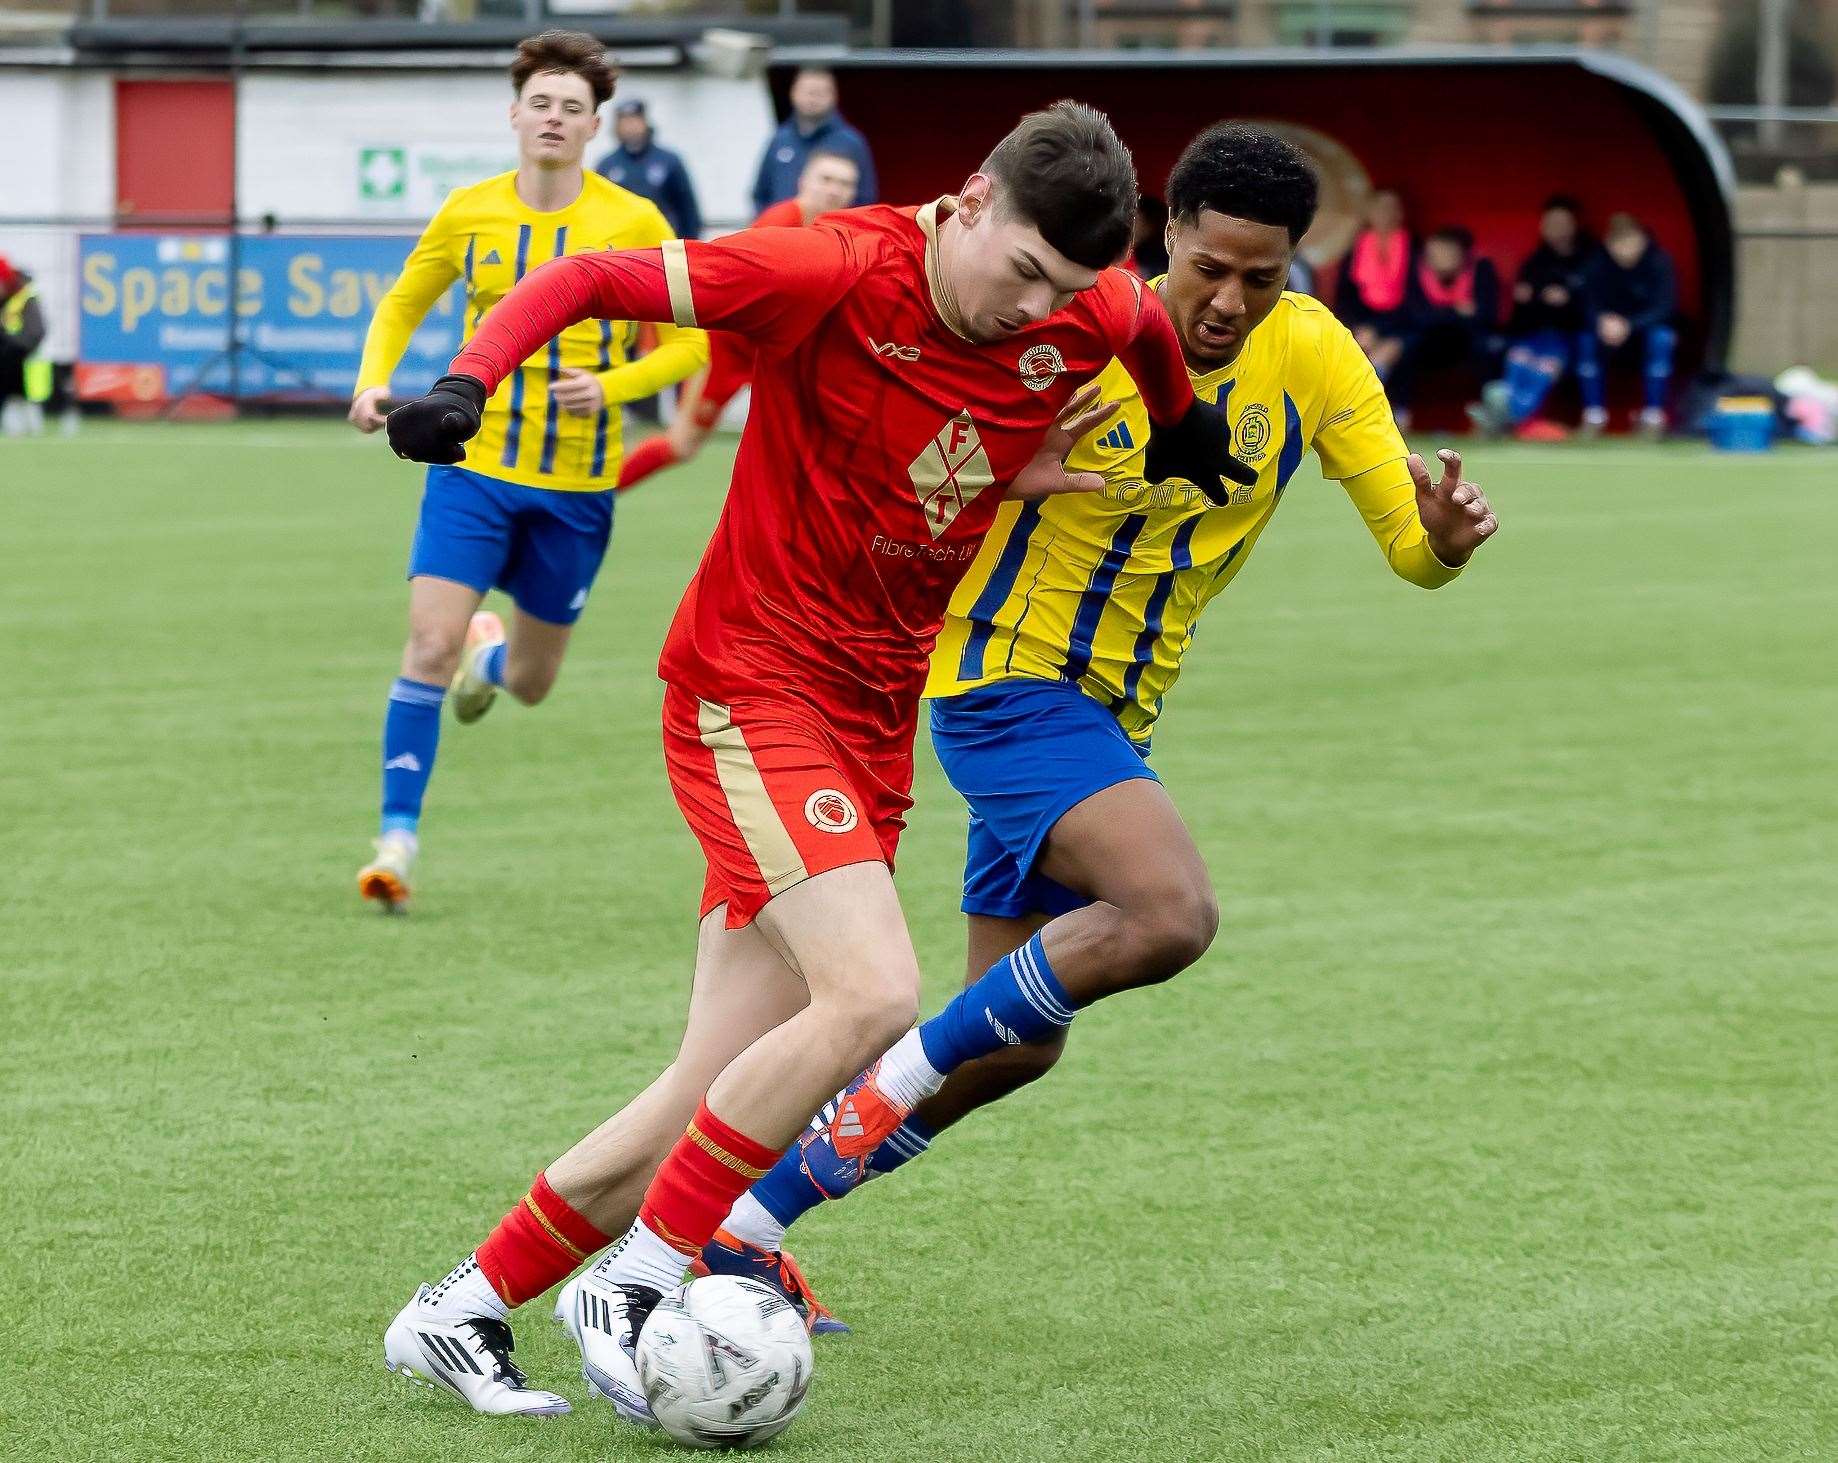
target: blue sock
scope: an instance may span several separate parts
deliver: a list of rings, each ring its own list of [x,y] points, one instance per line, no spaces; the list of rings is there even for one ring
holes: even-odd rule
[[[866,1178],[888,1174],[927,1151],[935,1135],[934,1130],[916,1116],[910,1116],[868,1157]]]
[[[1597,337],[1592,331],[1578,334],[1575,351],[1575,368],[1585,409],[1593,411],[1604,410],[1606,405],[1606,380],[1601,364]]]
[[[445,688],[401,677],[394,682],[389,693],[383,737],[383,757],[381,831],[417,830],[427,784],[435,761]]]
[[[752,1188],[749,1194],[780,1224],[787,1228],[803,1215],[834,1195],[819,1187],[804,1171],[799,1148],[794,1144]]]
[[[504,684],[504,670],[508,646],[507,642],[502,641],[489,648],[481,659],[479,668],[484,678],[492,684],[501,688]]]
[[[935,1133],[918,1117],[910,1117],[868,1158],[865,1172],[831,1154],[832,1163],[825,1163],[824,1145],[814,1144],[807,1151],[794,1144],[749,1193],[783,1227],[789,1228],[797,1219],[827,1200],[840,1199],[869,1178],[884,1175],[926,1151]],[[831,1109],[826,1107],[823,1118],[826,1123]],[[822,1171],[814,1177],[810,1169],[814,1167]]]
[[[1543,369],[1535,359],[1513,356],[1509,356],[1506,369],[1506,378],[1510,392],[1508,412],[1512,423],[1516,425],[1529,419],[1538,409],[1554,384],[1555,378]]]
[[[1644,376],[1645,404],[1649,409],[1664,408],[1677,340],[1677,332],[1673,327],[1663,324],[1649,327],[1647,334]]]
[[[1045,954],[1040,934],[1036,933],[1025,945],[995,963],[987,973],[961,992],[938,1014],[917,1028],[926,1062],[940,1074],[947,1074],[965,1063],[1004,1047],[1040,1040],[1069,1025],[1074,1013],[1072,1000],[1054,974]]]

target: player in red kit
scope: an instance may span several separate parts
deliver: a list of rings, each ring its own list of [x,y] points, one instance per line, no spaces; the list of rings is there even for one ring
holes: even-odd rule
[[[616,484],[620,492],[629,489],[665,467],[691,461],[697,455],[728,403],[752,381],[756,357],[750,341],[731,333],[719,333],[710,339],[709,367],[686,390],[679,413],[666,432],[651,438],[626,455]],[[803,227],[831,212],[852,206],[859,185],[860,167],[853,157],[820,149],[813,152],[801,172],[797,196],[772,204],[757,217],[752,227]]]
[[[1232,458],[1222,414],[1194,399],[1176,335],[1153,293],[1111,263],[1128,243],[1137,198],[1132,163],[1105,117],[1063,102],[1022,120],[958,194],[918,209],[878,207],[832,216],[807,229],[752,229],[719,241],[574,256],[534,271],[491,312],[433,392],[390,415],[391,446],[414,460],[457,462],[495,384],[569,322],[601,316],[737,331],[756,346],[755,395],[722,517],[673,622],[663,653],[665,758],[673,790],[709,864],[689,1013],[677,1059],[641,1095],[553,1164],[478,1250],[406,1306],[385,1337],[390,1366],[449,1386],[482,1411],[554,1411],[554,1395],[529,1389],[509,1361],[508,1309],[541,1294],[616,1233],[624,1236],[561,1294],[557,1311],[582,1349],[585,1379],[632,1421],[650,1420],[631,1355],[638,1329],[742,1193],[794,1140],[819,1106],[913,1025],[920,977],[890,871],[909,796],[918,701],[948,598],[1005,496],[1097,489],[1096,475],[1067,475],[1063,455],[1097,417],[1077,389],[1120,357],[1138,385],[1151,425],[1146,477],[1184,477],[1219,501],[1252,473]],[[453,1351],[485,1333],[503,1349],[493,1377],[450,1376]],[[1056,965],[1093,957],[1056,944],[1050,926],[1045,947]],[[794,1275],[780,1282],[813,1315]]]

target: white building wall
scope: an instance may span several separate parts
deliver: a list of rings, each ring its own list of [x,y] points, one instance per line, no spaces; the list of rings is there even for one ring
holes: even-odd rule
[[[115,206],[114,78],[106,73],[47,70],[0,70],[0,137],[32,143],[9,147],[0,182],[0,252],[35,277],[41,292],[49,333],[47,349],[55,359],[67,359],[74,353],[77,321],[76,226],[32,221],[89,220],[91,227],[104,227]]]
[[[369,219],[419,226],[452,187],[516,166],[508,119],[511,91],[501,74],[493,72],[393,73],[258,73],[246,78],[239,100],[239,188],[244,216],[273,213],[282,219]],[[684,154],[706,218],[736,226],[751,219],[751,182],[774,120],[764,83],[685,74],[633,72],[621,78],[618,96],[643,97],[660,141]],[[613,146],[610,115],[603,113],[601,133],[587,154],[591,164]],[[390,175],[398,160],[407,169],[398,192]],[[372,188],[364,188],[366,162],[372,170]]]
[[[238,202],[244,218],[273,212],[285,225],[316,220],[417,230],[452,187],[516,165],[508,119],[511,91],[501,72],[470,69],[424,72],[392,68],[373,72],[268,71],[246,76],[238,100]],[[32,139],[32,145],[10,147],[0,179],[0,251],[36,277],[44,300],[54,359],[72,359],[77,337],[77,234],[108,228],[116,205],[114,72],[97,70],[0,67],[0,138]],[[752,177],[775,120],[764,82],[641,69],[622,76],[617,95],[644,98],[660,141],[684,154],[712,233],[750,222]],[[366,149],[406,162],[404,185],[394,197],[367,196],[360,182]],[[588,156],[590,164],[613,147],[610,107]]]

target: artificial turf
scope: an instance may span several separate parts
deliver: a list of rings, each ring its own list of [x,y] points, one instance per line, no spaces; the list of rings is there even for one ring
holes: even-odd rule
[[[772,1456],[856,1460],[1769,1460],[1838,1458],[1838,859],[1834,846],[1838,496],[1829,459],[1606,446],[1471,451],[1504,526],[1461,582],[1430,595],[1393,580],[1339,489],[1305,466],[1248,570],[1210,612],[1156,739],[1156,762],[1209,858],[1225,916],[1212,953],[1177,981],[1084,1012],[1055,1075],[944,1137],[925,1160],[798,1228],[800,1259],[856,1335],[819,1341],[811,1403]],[[667,1061],[684,1005],[701,865],[662,778],[654,661],[665,625],[720,503],[725,449],[622,502],[612,555],[553,699],[444,733],[412,916],[383,920],[353,892],[374,820],[378,728],[401,641],[416,472],[332,423],[97,428],[72,441],[0,442],[0,817],[10,865],[0,906],[0,1150],[11,1235],[0,1254],[7,1317],[0,1454],[24,1459],[596,1459],[667,1455],[590,1399],[540,1304],[520,1322],[518,1361],[578,1404],[561,1422],[485,1421],[383,1373],[380,1332],[418,1280],[438,1278],[547,1161]],[[899,877],[934,1008],[961,977],[961,809],[926,750]]]

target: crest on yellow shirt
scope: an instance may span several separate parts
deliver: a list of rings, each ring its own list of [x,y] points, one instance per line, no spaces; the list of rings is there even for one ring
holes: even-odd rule
[[[933,540],[939,538],[967,505],[996,480],[974,422],[967,409],[950,419],[912,462],[908,471]]]
[[[1255,464],[1267,451],[1271,438],[1272,428],[1269,410],[1263,403],[1255,402],[1245,408],[1239,417],[1236,426],[1236,455],[1245,462]]]

